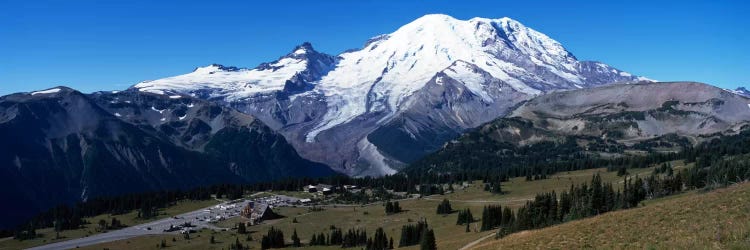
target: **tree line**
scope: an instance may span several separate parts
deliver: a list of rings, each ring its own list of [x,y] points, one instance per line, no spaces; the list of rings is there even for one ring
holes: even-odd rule
[[[399,243],[399,248],[409,246],[420,245],[420,249],[425,250],[437,250],[436,239],[433,230],[429,228],[426,220],[422,219],[415,224],[410,224],[402,226],[400,242]]]
[[[184,190],[161,191],[106,197],[96,197],[72,204],[63,204],[38,214],[12,231],[1,231],[2,236],[14,236],[18,239],[28,239],[36,237],[36,229],[54,227],[60,231],[76,229],[88,223],[84,218],[110,213],[115,215],[137,210],[142,218],[149,218],[158,215],[158,210],[174,204],[180,200],[207,200],[213,195],[230,199],[240,198],[247,192],[274,190],[301,190],[306,184],[327,183],[335,186],[354,185],[399,192],[433,194],[442,192],[442,184],[452,184],[480,179],[489,184],[490,191],[495,191],[495,185],[501,193],[500,183],[514,177],[534,175],[548,175],[558,172],[607,166],[612,171],[629,168],[641,168],[678,159],[696,163],[695,167],[675,173],[672,168],[661,168],[651,177],[640,179],[640,184],[649,183],[645,192],[648,197],[664,196],[690,188],[720,187],[732,183],[750,179],[750,129],[746,129],[734,135],[719,136],[693,147],[687,147],[679,153],[654,153],[642,156],[633,156],[610,158],[600,158],[571,149],[574,145],[565,142],[557,144],[544,144],[513,149],[514,154],[505,156],[512,160],[500,165],[485,165],[494,162],[492,157],[478,157],[479,165],[464,164],[452,165],[449,171],[419,171],[425,169],[440,170],[441,164],[435,163],[435,159],[443,159],[445,164],[452,164],[450,159],[428,157],[415,163],[404,171],[390,176],[378,177],[352,178],[340,175],[321,178],[301,178],[249,184],[227,184]],[[538,150],[544,151],[550,158],[540,157]],[[512,145],[492,146],[496,149],[503,149]],[[604,192],[611,193],[608,186]],[[615,204],[622,207],[628,203]],[[456,155],[457,159],[466,156]]]

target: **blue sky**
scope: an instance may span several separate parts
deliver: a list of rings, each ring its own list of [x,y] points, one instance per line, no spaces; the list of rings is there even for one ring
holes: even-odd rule
[[[557,40],[580,59],[601,61],[626,71],[659,80],[690,80],[710,83],[725,88],[750,87],[750,18],[744,17],[750,9],[746,1],[570,1],[385,1],[177,1],[22,1],[2,0],[0,4],[0,95],[64,85],[84,91],[123,89],[140,81],[186,73],[199,66],[215,63],[253,68],[262,62],[274,60],[290,51],[296,45],[309,40],[318,51],[336,54],[347,49],[358,48],[370,37],[395,31],[399,27],[425,14],[442,13],[464,20],[476,16],[492,18],[508,16]]]

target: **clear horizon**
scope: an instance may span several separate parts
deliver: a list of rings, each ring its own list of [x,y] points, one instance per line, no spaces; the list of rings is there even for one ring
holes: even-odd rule
[[[631,73],[662,81],[698,81],[724,88],[748,87],[750,80],[746,73],[750,71],[750,43],[749,21],[743,16],[750,4],[739,1],[672,2],[624,1],[602,3],[541,1],[517,2],[479,1],[469,5],[444,2],[426,3],[418,1],[336,1],[320,2],[282,1],[271,3],[195,2],[187,1],[177,4],[136,1],[109,2],[83,1],[72,3],[64,1],[18,1],[0,3],[0,58],[0,95],[38,90],[61,85],[87,92],[102,90],[121,90],[139,82],[187,73],[196,67],[213,63],[252,68],[261,63],[275,60],[303,42],[311,42],[315,50],[336,55],[348,49],[361,47],[369,38],[391,32],[423,15],[440,13],[464,20],[474,17],[498,18],[507,16],[558,41],[579,59],[599,61]]]

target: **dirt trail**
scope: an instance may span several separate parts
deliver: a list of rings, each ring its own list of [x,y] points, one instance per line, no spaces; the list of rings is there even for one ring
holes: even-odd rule
[[[458,250],[466,250],[470,249],[478,244],[483,241],[495,235],[495,233],[491,233],[478,239],[469,243]]]

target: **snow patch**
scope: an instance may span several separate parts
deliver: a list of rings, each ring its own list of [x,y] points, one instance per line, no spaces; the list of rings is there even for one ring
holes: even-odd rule
[[[53,89],[41,90],[43,91],[38,91],[31,93],[31,95],[46,94],[51,94],[59,92],[61,90],[58,88],[51,88]]]
[[[444,71],[448,76],[463,83],[469,91],[482,98],[485,103],[493,103],[494,101],[492,97],[485,91],[484,85],[487,81],[482,74],[475,72],[473,66],[464,62],[460,61],[456,62],[455,66],[451,67]]]
[[[122,115],[116,112],[116,113],[113,114],[117,117],[121,117]]]
[[[164,95],[164,91],[157,89],[140,88],[139,91],[144,92],[152,93],[155,94]]]
[[[290,79],[296,74],[306,69],[307,63],[307,59],[283,58],[276,62],[268,65],[267,67],[249,70],[245,69],[230,71],[222,70],[219,66],[213,65],[198,68],[194,71],[190,73],[182,75],[150,81],[144,81],[133,86],[141,91],[160,94],[164,94],[164,90],[168,90],[183,93],[189,93],[193,91],[204,89],[212,89],[219,90],[211,97],[225,97],[229,100],[236,100],[262,93],[266,93],[283,90],[286,80]]]
[[[153,106],[150,108],[154,111],[161,113],[162,113],[167,109],[163,109],[161,110],[157,109]]]
[[[639,81],[654,82],[659,82],[656,80],[645,77],[641,76],[636,79]]]
[[[171,99],[178,99],[182,97],[178,95],[177,95],[173,95],[168,97]]]

